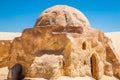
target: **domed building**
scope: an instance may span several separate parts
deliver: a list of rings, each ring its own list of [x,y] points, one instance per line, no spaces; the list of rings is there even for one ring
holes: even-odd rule
[[[84,26],[89,27],[90,25],[87,19],[83,14],[83,13],[76,9],[65,5],[59,5],[49,8],[42,13],[39,17],[35,25],[35,27],[46,25],[50,25],[65,26],[63,27],[68,26]]]
[[[4,62],[0,64],[0,68],[4,63],[4,66],[9,66],[10,70],[11,70],[13,66],[17,63],[21,64],[23,68],[23,74],[27,77],[35,77],[39,78],[53,79],[53,80],[61,76],[78,77],[89,76],[94,78],[98,80],[101,79],[103,75],[114,76],[120,78],[120,62],[119,57],[112,46],[111,41],[109,38],[107,38],[101,30],[94,29],[90,26],[89,22],[85,16],[79,11],[74,8],[67,6],[62,5],[58,5],[53,7],[46,10],[40,15],[35,24],[33,28],[28,28],[23,31],[21,36],[20,37],[16,37],[9,46],[9,49],[7,50],[7,54],[9,53],[10,54],[1,61]],[[3,54],[6,51],[2,50]]]

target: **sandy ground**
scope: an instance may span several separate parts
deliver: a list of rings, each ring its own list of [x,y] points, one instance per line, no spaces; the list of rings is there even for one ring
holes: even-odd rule
[[[22,33],[18,33],[8,32],[0,32],[0,40],[12,40],[16,37],[19,37],[21,34]]]
[[[114,47],[120,58],[120,48],[119,50],[120,43],[120,39],[119,35],[120,37],[120,32],[112,32],[108,33],[104,33],[112,40],[113,44]],[[20,33],[14,33],[4,32],[0,32],[0,40],[12,40],[16,37],[18,37],[22,34]],[[65,76],[63,76],[58,79],[56,80],[95,80],[89,77],[80,77],[72,78]],[[5,80],[7,76],[8,72],[8,68],[6,67],[2,68],[0,68],[0,80]],[[120,80],[115,78],[116,77],[112,77],[106,76],[104,75],[101,80]],[[47,79],[39,78],[31,78],[33,79],[26,78],[26,80],[45,80]]]

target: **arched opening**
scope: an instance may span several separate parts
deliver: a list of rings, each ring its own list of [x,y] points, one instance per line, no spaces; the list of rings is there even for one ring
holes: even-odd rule
[[[91,73],[93,78],[98,79],[98,64],[97,55],[96,54],[92,54],[91,59],[90,57],[91,65]]]
[[[83,42],[82,47],[83,50],[86,50],[86,42]]]

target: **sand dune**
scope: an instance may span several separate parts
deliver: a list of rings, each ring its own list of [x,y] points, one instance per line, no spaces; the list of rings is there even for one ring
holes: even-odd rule
[[[120,56],[120,48],[119,50],[120,43],[120,39],[119,35],[120,37],[120,32],[112,32],[108,33],[105,33],[106,35],[107,36],[112,40],[113,44],[114,47],[119,56]],[[12,40],[16,37],[18,37],[22,34],[20,33],[14,33],[4,32],[0,32],[0,40]],[[72,78],[63,76],[58,79],[59,80],[94,80],[92,78],[86,77],[80,77]],[[0,80],[3,80],[7,77],[8,71],[7,67],[3,67],[5,68],[1,68],[0,71]],[[101,80],[119,80],[114,77],[104,76],[103,76]],[[42,79],[38,78],[34,78],[29,80],[46,80],[42,78],[40,78]]]
[[[8,32],[0,32],[0,40],[12,40],[16,37],[19,37],[21,34],[22,33],[18,33]]]

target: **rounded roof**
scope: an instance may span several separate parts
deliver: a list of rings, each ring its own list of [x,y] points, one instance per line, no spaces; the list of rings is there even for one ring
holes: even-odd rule
[[[76,9],[65,5],[56,5],[58,6],[54,6],[45,10],[38,18],[35,24],[35,28],[36,27],[47,25],[57,25],[65,27],[66,26],[85,26],[89,27],[90,25],[87,19],[84,15],[83,13]]]

